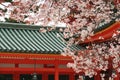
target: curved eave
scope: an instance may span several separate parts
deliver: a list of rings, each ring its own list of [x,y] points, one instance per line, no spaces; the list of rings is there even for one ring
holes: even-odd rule
[[[103,30],[100,31],[96,33],[88,39],[87,39],[83,42],[79,43],[81,44],[86,43],[98,42],[102,42],[108,40],[112,38],[113,34],[120,35],[120,33],[117,31],[120,30],[120,22],[117,22],[113,24]]]

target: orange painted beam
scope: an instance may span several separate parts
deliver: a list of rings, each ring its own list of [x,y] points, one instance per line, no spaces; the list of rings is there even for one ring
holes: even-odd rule
[[[41,54],[40,52],[40,54],[26,53],[10,53],[4,52],[0,52],[0,58],[4,58],[17,59],[44,59],[42,60],[47,59],[51,59],[49,58],[54,59],[58,59],[56,60],[61,59],[62,60],[63,59],[68,60],[66,59],[71,60],[71,57],[67,56],[63,56],[59,54]]]
[[[73,61],[70,57],[67,56],[65,57],[61,55],[57,55],[49,54],[51,55],[47,54],[31,54],[17,53],[0,53],[0,63],[4,63],[19,64],[32,64],[36,63],[37,64],[57,64],[55,63],[60,64],[66,64],[70,62],[74,62]]]
[[[105,41],[111,39],[114,33],[116,34],[119,35],[120,33],[117,32],[117,30],[119,30],[120,29],[120,22],[116,22],[116,23],[114,23],[114,24],[107,28],[97,33],[95,35],[90,37],[89,39],[86,39],[83,43],[90,43],[90,42],[102,42],[102,41]],[[99,37],[102,37],[102,38]],[[103,38],[103,39],[102,39]],[[80,44],[81,44],[81,43]]]
[[[0,68],[0,74],[3,74],[1,73],[5,74],[6,72],[6,74],[11,73],[22,73],[20,74],[25,73],[23,74],[28,73],[32,73],[36,72],[37,73],[41,73],[46,72],[55,73],[56,69],[54,68],[35,68],[37,69],[31,68]],[[59,67],[58,72],[62,73],[60,72],[65,73],[74,73],[73,69],[65,68],[60,68]]]
[[[43,72],[47,71],[50,72],[54,72],[56,70],[53,68],[35,68],[37,69],[31,68],[0,68],[0,72],[8,72],[6,71],[13,72],[21,72],[19,73],[24,72],[36,72],[34,71],[39,72]]]
[[[66,64],[70,62],[73,62],[73,60],[59,60],[55,59],[51,60],[49,59],[45,59],[39,60],[41,59],[37,60],[39,59],[36,60],[32,59],[12,59],[8,58],[10,59],[6,58],[0,58],[0,63],[4,63],[17,64],[36,64],[34,63],[39,64],[57,64],[55,63],[60,64]]]

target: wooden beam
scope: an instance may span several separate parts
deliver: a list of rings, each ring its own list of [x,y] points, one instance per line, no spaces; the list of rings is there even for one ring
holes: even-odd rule
[[[68,60],[72,60],[71,57],[67,56],[63,56],[59,54],[40,54],[42,53],[38,54],[28,53],[29,54],[25,53],[10,53],[4,52],[0,52],[0,58],[4,58],[17,59],[58,59],[62,60],[63,59]]]
[[[33,69],[35,68],[0,68],[0,72],[1,74],[4,73],[4,74],[7,73],[5,74],[17,72],[20,73],[28,73],[26,72],[33,73],[35,71],[37,73],[50,72],[51,73],[52,72],[53,73],[57,70],[54,68],[36,68],[36,70]],[[65,73],[63,72],[68,73],[74,73],[73,69],[66,68],[62,69],[60,68],[59,67],[58,72],[62,72]]]
[[[39,59],[41,60],[36,60],[36,61],[35,63],[34,59],[11,59],[7,58],[9,59],[5,58],[0,58],[0,63],[4,63],[15,64],[36,64],[34,63],[39,64],[55,64],[55,59],[51,60],[50,59],[48,60],[43,60]],[[57,63],[60,64],[66,64],[70,62],[74,62],[71,60],[57,60]]]

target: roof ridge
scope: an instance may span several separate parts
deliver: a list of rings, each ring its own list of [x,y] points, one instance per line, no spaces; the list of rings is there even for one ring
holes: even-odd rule
[[[16,23],[2,22],[0,22],[0,28],[5,28],[16,29],[20,29],[33,30],[40,30],[40,28],[45,28],[46,29],[52,27],[50,26],[35,25],[32,25],[28,24]],[[64,27],[55,27],[57,28],[53,31],[58,31],[58,29],[63,28],[64,30]]]

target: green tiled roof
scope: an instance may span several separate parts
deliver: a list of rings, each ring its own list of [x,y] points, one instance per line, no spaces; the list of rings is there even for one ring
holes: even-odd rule
[[[40,53],[58,53],[62,52],[64,47],[66,47],[66,42],[65,42],[61,39],[63,38],[62,35],[64,35],[60,32],[56,31],[52,31],[44,33],[39,32],[40,26],[34,26],[18,24],[10,23],[0,23],[0,51],[3,52],[23,52]],[[81,49],[81,47],[79,46],[75,46],[74,44],[71,48],[72,50],[77,49]],[[61,37],[56,36],[59,34]]]

